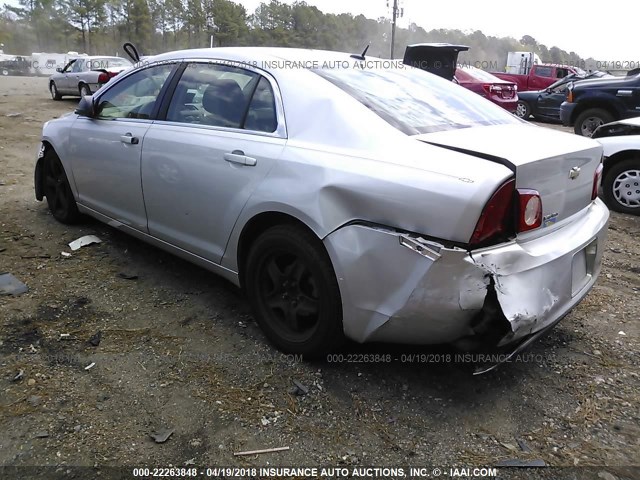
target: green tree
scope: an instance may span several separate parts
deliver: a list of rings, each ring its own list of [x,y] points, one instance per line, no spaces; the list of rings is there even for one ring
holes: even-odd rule
[[[64,0],[63,6],[63,10],[71,24],[75,26],[80,32],[82,41],[81,43],[83,52],[92,53],[92,31],[103,25],[107,18],[107,12],[105,6],[107,0]]]
[[[146,0],[125,0],[124,5],[124,15],[126,40],[134,44],[140,52],[144,54],[151,50],[151,35],[153,28],[151,14]]]
[[[216,29],[214,31],[215,46],[229,46],[242,44],[245,40],[248,34],[247,13],[243,6],[229,0],[211,0],[206,9],[205,13],[206,17],[212,20],[215,24]]]

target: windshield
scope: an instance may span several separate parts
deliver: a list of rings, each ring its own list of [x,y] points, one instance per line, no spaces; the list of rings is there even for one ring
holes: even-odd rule
[[[549,90],[553,90],[568,83],[573,80],[576,79],[577,75],[575,74],[570,74],[565,77],[561,79],[550,85],[547,89]]]
[[[554,83],[547,88],[550,90],[554,90],[560,87],[564,87],[559,90],[566,90],[567,86],[570,81],[574,81],[590,79],[603,77],[608,75],[606,73],[599,71],[592,71],[594,72],[586,73],[583,75],[574,74],[570,74]]]
[[[410,135],[477,126],[521,123],[522,121],[505,110],[476,94],[451,82],[422,70],[400,64],[392,69],[374,69],[354,68],[332,69],[315,69],[314,72],[331,82],[355,98],[400,131]]]

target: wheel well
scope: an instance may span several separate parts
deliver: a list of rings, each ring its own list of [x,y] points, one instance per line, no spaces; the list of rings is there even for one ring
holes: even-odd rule
[[[53,151],[55,152],[52,145],[46,141],[42,141],[45,148],[43,157],[39,158],[36,163],[35,184],[35,189],[36,199],[40,201],[44,198],[44,158],[48,152]]]
[[[640,157],[640,150],[626,150],[618,152],[611,156],[606,158],[603,169],[603,178],[607,176],[608,171],[618,162],[631,158]]]
[[[317,235],[305,223],[290,215],[280,212],[265,212],[257,215],[248,221],[242,231],[238,243],[237,255],[239,278],[241,287],[244,287],[244,269],[247,256],[253,242],[264,232],[270,228],[279,225],[297,225],[307,230],[317,237]]]
[[[602,109],[606,111],[611,114],[614,118],[615,121],[620,117],[616,109],[612,107],[610,103],[604,102],[600,100],[592,100],[588,101],[579,103],[572,113],[572,123],[576,122],[578,117],[585,111],[589,109],[596,108]]]

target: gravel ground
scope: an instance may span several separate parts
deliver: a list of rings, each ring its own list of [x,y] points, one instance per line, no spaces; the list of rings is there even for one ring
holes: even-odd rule
[[[388,354],[396,360],[388,363],[333,361],[336,357],[312,363],[278,353],[269,345],[253,321],[243,292],[213,275],[95,221],[71,228],[57,223],[33,194],[33,170],[42,123],[73,110],[78,100],[51,101],[43,78],[0,77],[0,272],[10,272],[28,285],[29,292],[17,297],[0,297],[0,459],[5,477],[28,478],[28,469],[9,470],[7,466],[53,466],[63,473],[68,465],[91,467],[82,478],[110,478],[108,466],[331,466],[493,466],[506,459],[543,460],[548,467],[534,470],[500,469],[499,478],[639,478],[640,446],[638,316],[640,309],[640,218],[613,214],[601,278],[587,299],[521,359],[484,376],[471,376],[473,365],[452,361],[456,353],[447,349],[421,349],[384,345],[348,345],[341,354]],[[103,242],[64,256],[69,242],[85,234],[96,234]],[[288,446],[287,451],[236,457],[234,452]],[[167,430],[173,433],[164,443],[156,443],[149,435]],[[401,361],[408,351],[423,355],[422,362]],[[89,342],[97,332],[102,332],[98,346]]]

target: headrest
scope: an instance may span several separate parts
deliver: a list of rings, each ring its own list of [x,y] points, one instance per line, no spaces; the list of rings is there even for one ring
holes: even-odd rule
[[[231,79],[216,79],[210,83],[203,95],[202,103],[203,107],[207,112],[221,117],[228,121],[235,126],[239,127],[246,107],[246,102],[242,90],[236,81]]]

